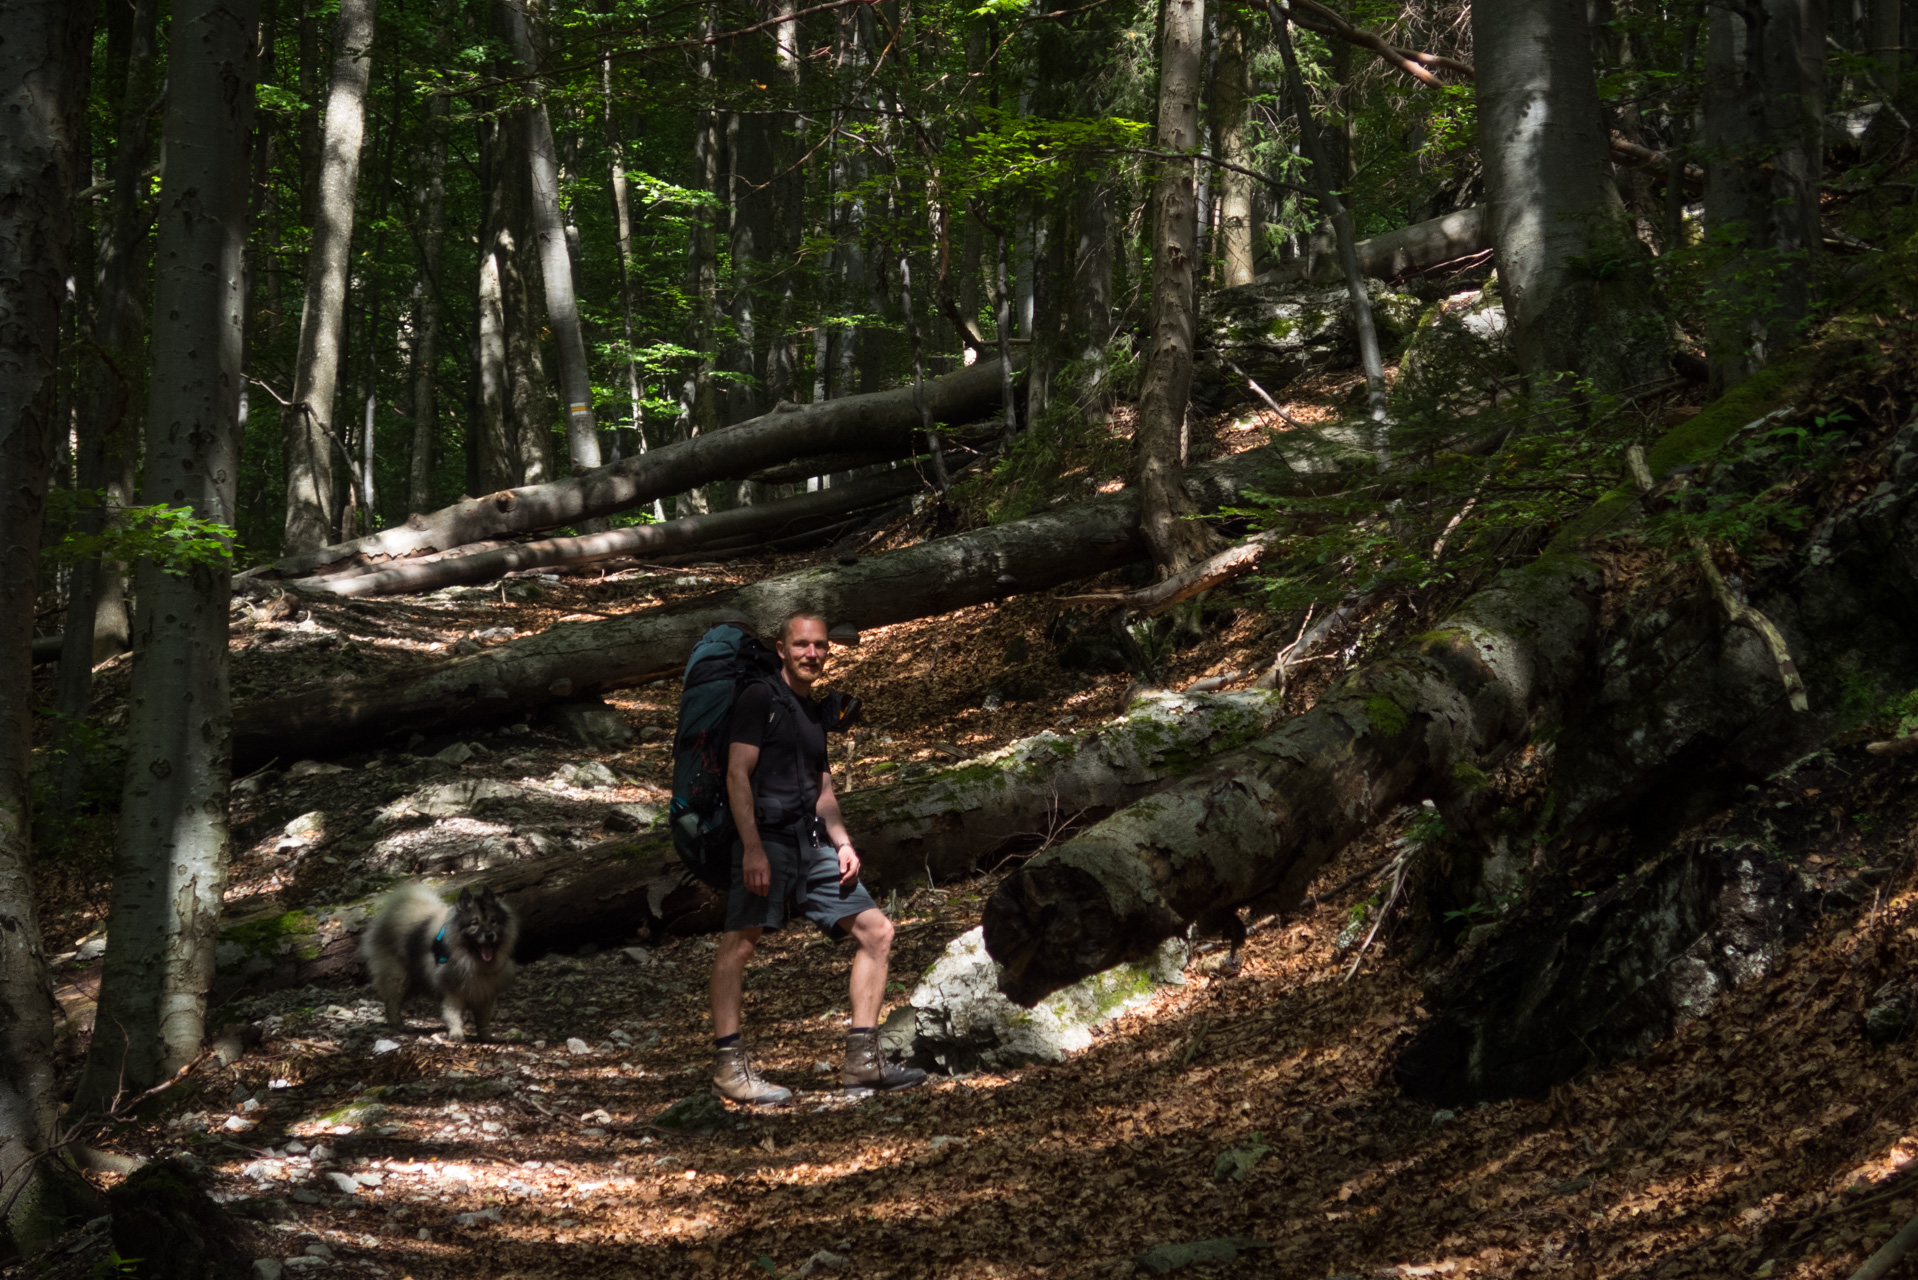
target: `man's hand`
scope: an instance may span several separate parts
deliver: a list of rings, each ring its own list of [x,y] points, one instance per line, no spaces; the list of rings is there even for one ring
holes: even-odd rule
[[[756,844],[743,850],[742,861],[742,873],[743,883],[750,893],[756,896],[768,896],[770,889],[770,862],[763,845]]]
[[[837,852],[842,888],[848,888],[857,880],[861,867],[860,859],[852,845],[848,843],[839,846]]]

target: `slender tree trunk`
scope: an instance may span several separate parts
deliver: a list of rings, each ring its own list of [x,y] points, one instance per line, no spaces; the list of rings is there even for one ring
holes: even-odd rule
[[[1869,16],[1871,53],[1876,63],[1879,87],[1888,98],[1899,98],[1903,33],[1904,0],[1870,0]]]
[[[1383,466],[1389,463],[1387,403],[1382,360],[1374,319],[1356,248],[1356,232],[1350,213],[1336,191],[1341,179],[1326,153],[1297,62],[1286,20],[1273,3],[1270,10],[1300,130],[1301,144],[1309,162],[1320,209],[1334,229],[1338,257],[1350,298],[1363,371],[1367,382],[1369,412],[1373,427],[1372,445]]]
[[[1244,32],[1235,14],[1227,13],[1219,30],[1213,99],[1213,122],[1220,161],[1246,168],[1245,138],[1246,98],[1249,92],[1248,67],[1244,50]],[[1222,167],[1217,176],[1220,209],[1218,247],[1222,284],[1229,288],[1253,282],[1252,181],[1246,174]]]
[[[716,234],[712,210],[702,207],[694,212],[688,247],[688,286],[691,314],[690,345],[697,354],[688,373],[681,398],[685,437],[693,440],[718,428],[718,408],[713,381],[717,336]],[[702,192],[716,192],[719,173],[719,123],[710,101],[716,90],[711,45],[700,45],[694,54],[701,102],[695,123],[692,186]],[[703,513],[709,508],[704,493],[689,490],[676,505],[675,516]],[[714,12],[709,6],[702,14],[699,30],[702,38],[710,38],[716,29]]]
[[[175,576],[145,561],[136,570],[138,615],[128,723],[129,757],[110,900],[109,933],[95,1032],[75,1103],[82,1109],[104,1108],[125,1090],[144,1090],[195,1057],[199,1051],[225,877],[231,723],[227,642],[231,568],[197,565]],[[237,416],[241,371],[247,160],[254,93],[258,0],[176,0],[170,39],[166,128],[168,160],[159,203],[155,312],[168,321],[155,327],[143,501],[188,507],[200,519],[234,524]]]
[[[1823,0],[1756,0],[1740,9],[1712,8],[1708,20],[1704,112],[1706,230],[1732,255],[1720,274],[1720,300],[1711,337],[1713,380],[1720,388],[1734,386],[1792,343],[1810,312],[1812,271],[1821,241],[1817,196],[1822,164],[1823,69],[1826,22]]]
[[[1186,457],[1186,419],[1192,375],[1196,301],[1195,191],[1194,160],[1161,160],[1154,222],[1153,309],[1134,446],[1134,481],[1140,493],[1142,531],[1161,576],[1169,576],[1208,554],[1204,528],[1191,519],[1198,509],[1184,487],[1182,475]],[[1204,0],[1167,0],[1164,14],[1157,145],[1163,151],[1190,154],[1200,150],[1202,138],[1198,109],[1203,69]]]
[[[612,60],[609,51],[601,60],[601,79],[603,120],[610,172],[610,186],[621,272],[620,295],[630,424],[634,435],[634,448],[639,455],[647,453],[643,391],[633,325],[633,283],[632,214],[625,162],[623,135],[618,123],[612,80]],[[654,500],[654,519],[666,519],[662,500]]]
[[[547,317],[553,331],[559,366],[559,387],[565,409],[569,455],[575,475],[601,465],[586,349],[561,207],[557,155],[548,109],[542,93],[519,116],[529,183],[531,221],[539,258]],[[523,75],[536,75],[541,63],[528,0],[499,0],[494,10]]]
[[[1087,186],[1080,208],[1079,235],[1074,274],[1083,345],[1078,357],[1089,367],[1084,394],[1089,419],[1103,424],[1109,417],[1113,396],[1106,360],[1107,347],[1113,336],[1112,292],[1113,266],[1110,184],[1098,180]]]
[[[56,1103],[50,987],[30,877],[33,698],[30,656],[45,498],[61,428],[56,422],[55,398],[61,314],[74,245],[72,197],[86,164],[79,147],[93,32],[91,0],[22,0],[8,6],[0,49],[0,106],[8,123],[0,132],[0,378],[0,525],[6,532],[0,587],[0,1012],[0,1185],[16,1197],[4,1210],[0,1238],[22,1253],[38,1252],[60,1229],[60,1181],[57,1163],[38,1160],[55,1135]]]
[[[363,410],[359,442],[361,457],[358,479],[362,526],[370,533],[378,526],[376,479],[378,363],[382,328],[381,309],[383,298],[379,266],[384,260],[386,197],[391,185],[393,155],[398,136],[398,117],[402,100],[396,68],[389,95],[394,116],[388,121],[379,173],[374,186],[371,212],[374,231],[367,270],[361,280],[367,299],[366,331],[362,347]]]
[[[320,106],[322,64],[324,60],[323,36],[319,11],[323,0],[303,0],[297,30],[299,49],[298,89],[301,105],[298,122],[299,156],[299,218],[308,229],[314,225],[318,201],[319,179],[322,163],[321,113]]]
[[[138,178],[150,152],[148,122],[155,89],[155,0],[138,0],[130,8],[120,83],[112,87],[118,118],[117,146],[107,175],[113,182],[99,264],[93,343],[95,358],[81,390],[79,488],[101,492],[101,504],[84,509],[80,526],[82,533],[98,532],[132,500],[136,404],[143,389],[145,325],[143,276],[148,243]],[[124,590],[125,567],[117,562],[90,559],[75,566],[70,579],[65,639],[60,660],[56,706],[64,726],[75,726],[86,717],[91,701],[93,665],[123,650],[128,638]],[[87,766],[75,735],[68,734],[68,750],[60,763],[58,790],[61,811],[70,812],[77,801]]]
[[[360,157],[364,140],[366,98],[370,76],[377,0],[340,0],[333,67],[324,124],[323,152],[318,178],[291,408],[282,415],[287,494],[284,543],[287,552],[309,551],[327,543],[335,501],[334,418]]]
[[[506,352],[506,328],[501,261],[510,251],[510,235],[506,230],[506,195],[496,139],[502,128],[496,121],[479,126],[480,181],[483,215],[476,279],[476,336],[474,346],[474,415],[469,443],[476,494],[509,489],[519,481],[518,449],[511,426],[510,394]]]
[[[509,432],[514,444],[518,482],[525,484],[545,483],[557,477],[551,430],[556,407],[540,346],[541,325],[535,299],[541,265],[532,245],[528,167],[518,147],[524,136],[523,124],[510,116],[501,120],[494,134],[494,178],[500,199],[495,248],[502,306]]]
[[[1519,364],[1538,386],[1548,386],[1565,372],[1588,379],[1599,391],[1630,394],[1669,377],[1666,330],[1634,267],[1643,254],[1629,230],[1608,164],[1609,149],[1599,110],[1584,0],[1476,0],[1472,13],[1478,85],[1478,130],[1485,171],[1489,217],[1500,279]]]
[[[441,253],[444,223],[446,148],[445,124],[448,96],[436,93],[427,98],[424,142],[416,197],[421,213],[419,248],[422,278],[414,293],[412,356],[413,437],[409,476],[408,511],[422,514],[432,508],[431,482],[437,431],[435,372],[438,350]]]

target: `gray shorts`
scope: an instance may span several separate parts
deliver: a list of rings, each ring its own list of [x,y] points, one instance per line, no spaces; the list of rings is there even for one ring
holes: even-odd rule
[[[763,896],[751,893],[743,883],[743,843],[735,837],[732,848],[732,883],[727,902],[725,929],[729,931],[757,927],[776,931],[795,915],[808,919],[830,936],[840,936],[839,922],[877,905],[861,881],[842,888],[836,850],[806,835],[796,845],[792,840],[761,834],[771,866],[770,892]]]

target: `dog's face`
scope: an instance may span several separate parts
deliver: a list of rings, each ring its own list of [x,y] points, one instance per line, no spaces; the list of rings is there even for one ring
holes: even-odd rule
[[[454,921],[454,931],[468,950],[475,954],[482,964],[493,964],[504,944],[509,923],[507,910],[491,888],[487,886],[476,896],[468,889],[462,889],[456,905]]]

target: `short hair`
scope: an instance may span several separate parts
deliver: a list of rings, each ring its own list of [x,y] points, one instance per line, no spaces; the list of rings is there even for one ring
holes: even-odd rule
[[[801,610],[790,614],[782,623],[777,634],[777,639],[781,642],[785,642],[791,639],[793,626],[797,622],[803,620],[817,621],[823,628],[828,626],[827,620],[820,614],[810,611]]]

